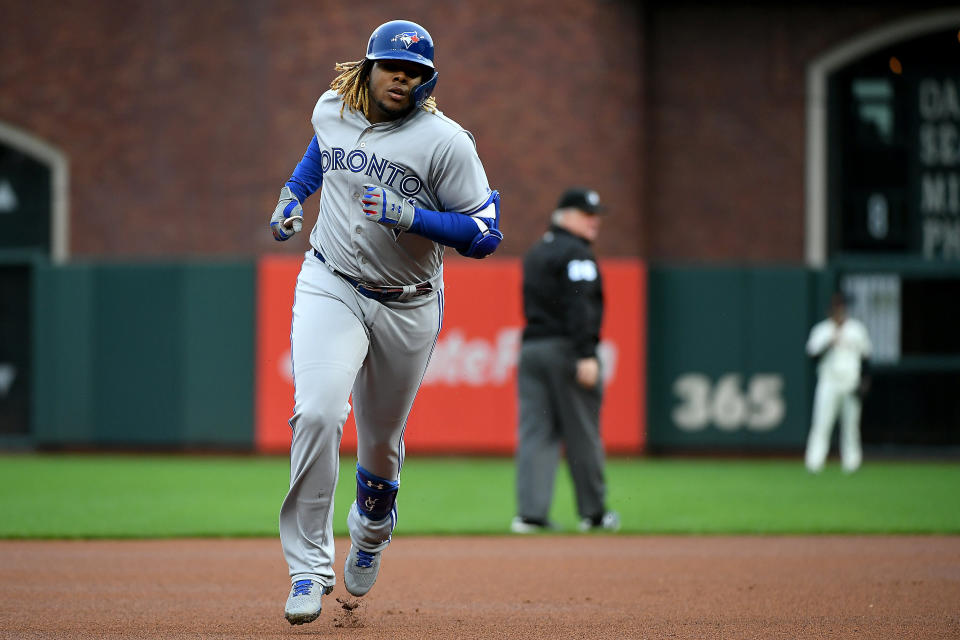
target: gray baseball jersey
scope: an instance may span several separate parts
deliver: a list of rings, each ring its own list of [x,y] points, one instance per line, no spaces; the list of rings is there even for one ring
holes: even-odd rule
[[[443,315],[442,261],[444,246],[414,233],[401,233],[367,218],[360,203],[364,184],[384,185],[434,211],[472,212],[486,202],[491,192],[471,134],[443,115],[416,109],[401,120],[371,125],[363,115],[344,108],[341,116],[342,99],[332,90],[320,97],[312,116],[323,175],[318,218],[309,238],[313,250],[307,252],[297,283],[291,330],[291,349],[295,391],[292,427],[290,487],[280,512],[281,541],[293,580],[312,579],[329,588],[334,585],[333,497],[338,479],[340,437],[353,400],[358,444],[358,463],[366,472],[389,482],[398,482],[403,455],[403,436],[408,416],[437,339]],[[387,518],[376,520],[366,517],[353,502],[346,518],[353,546],[373,554],[386,548],[397,520],[396,503]],[[430,281],[431,293],[403,300],[381,301],[362,295],[342,274],[371,287],[408,286]]]
[[[371,125],[362,114],[341,108],[343,102],[339,95],[331,89],[321,96],[313,112],[312,121],[321,155],[323,180],[318,219],[310,237],[311,245],[320,251],[335,269],[365,283],[377,285],[408,285],[436,279],[441,274],[443,246],[418,234],[396,233],[393,229],[369,222],[358,203],[365,183],[386,186],[416,201],[419,207],[439,211],[470,212],[483,204],[491,192],[471,134],[441,113],[431,113],[418,109],[402,120]]]

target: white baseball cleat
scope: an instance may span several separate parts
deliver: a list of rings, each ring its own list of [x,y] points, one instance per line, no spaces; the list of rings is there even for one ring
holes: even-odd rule
[[[291,625],[304,624],[314,621],[319,615],[322,608],[321,599],[323,595],[331,593],[334,587],[325,587],[316,581],[308,579],[294,581],[285,608],[285,617]]]
[[[381,560],[381,552],[371,553],[358,549],[352,543],[344,567],[344,585],[349,593],[355,596],[363,596],[372,588],[378,576]]]

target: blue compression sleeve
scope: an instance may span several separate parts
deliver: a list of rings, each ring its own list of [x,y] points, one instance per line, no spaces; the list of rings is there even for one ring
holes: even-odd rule
[[[296,167],[291,177],[286,184],[301,203],[321,187],[323,176],[320,161],[320,152],[316,136],[314,135],[301,160]]]
[[[440,243],[458,249],[466,249],[480,230],[475,221],[469,216],[459,213],[434,211],[425,209],[415,208],[415,214],[409,232],[423,236]]]

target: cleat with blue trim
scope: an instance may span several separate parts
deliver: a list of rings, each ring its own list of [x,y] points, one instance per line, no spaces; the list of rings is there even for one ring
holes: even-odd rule
[[[368,553],[351,544],[344,568],[344,585],[349,593],[355,596],[363,596],[372,588],[378,576],[381,560],[381,553]]]
[[[294,582],[291,588],[291,592],[286,603],[285,612],[285,617],[291,625],[304,624],[316,620],[322,609],[321,599],[323,595],[331,593],[334,587],[325,587],[318,582],[308,579],[302,579]]]

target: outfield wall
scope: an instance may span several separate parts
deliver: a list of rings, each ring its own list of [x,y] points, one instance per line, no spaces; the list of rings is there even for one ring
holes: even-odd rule
[[[648,449],[652,451],[681,450],[792,450],[802,445],[808,431],[812,390],[811,362],[805,355],[805,343],[811,326],[820,318],[833,281],[830,273],[794,267],[741,268],[735,267],[661,267],[651,269],[648,300],[650,335],[648,367]]]
[[[289,366],[289,317],[299,257],[273,256],[254,261],[147,263],[30,263],[29,368],[29,427],[21,440],[42,447],[220,448],[283,453],[288,446],[292,393]],[[602,416],[604,441],[612,454],[685,449],[738,450],[798,449],[805,438],[813,376],[802,349],[808,329],[821,312],[830,280],[828,274],[800,268],[647,267],[637,259],[602,260],[608,305],[601,351],[609,382]],[[515,370],[521,318],[519,259],[478,261],[450,260],[446,268],[446,316],[440,340],[412,414],[406,438],[409,452],[511,453],[515,445]],[[346,426],[343,450],[355,447],[353,428]],[[0,410],[13,397],[0,392]]]
[[[404,440],[408,452],[458,452],[508,454],[515,448],[516,402],[516,365],[522,324],[521,267],[519,259],[500,259],[483,261],[449,260],[444,267],[444,315],[442,331],[413,408]],[[644,267],[638,260],[602,260],[600,266],[608,292],[600,352],[606,383],[606,399],[602,410],[603,438],[608,452],[631,453],[642,450],[645,430],[645,296],[646,276]],[[258,362],[256,440],[259,451],[287,451],[291,434],[286,422],[292,412],[293,391],[288,338],[294,285],[301,261],[278,256],[261,260],[259,268]],[[351,417],[344,429],[343,448],[355,449],[356,436]]]
[[[38,265],[35,281],[34,319],[33,440],[41,446],[219,447],[248,450],[252,443],[254,307],[253,264],[246,261],[214,263]]]
[[[301,259],[276,255],[253,261],[199,263],[78,263],[55,265],[37,259],[0,264],[0,274],[19,283],[6,297],[30,307],[0,348],[0,369],[17,344],[25,354],[16,358],[10,394],[0,389],[0,411],[18,402],[30,408],[17,414],[28,426],[0,430],[0,443],[46,447],[220,448],[277,452],[287,451],[292,400],[288,337],[293,288]],[[408,452],[511,453],[515,438],[515,369],[522,319],[518,259],[476,261],[453,260],[446,267],[445,317],[443,330],[410,420],[406,441]],[[605,260],[600,266],[615,292],[608,306],[601,349],[608,382],[603,416],[605,444],[611,452],[634,453],[644,448],[645,272],[642,263],[632,260]],[[352,422],[345,427],[344,451],[356,448]]]

